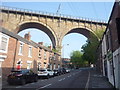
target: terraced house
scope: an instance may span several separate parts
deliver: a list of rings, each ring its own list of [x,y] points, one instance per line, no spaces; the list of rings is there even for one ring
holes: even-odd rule
[[[9,31],[3,28],[1,28],[0,35],[0,68],[2,68],[2,72],[1,75],[0,75],[3,80],[6,80],[8,75],[12,69],[31,69],[35,72],[37,72],[38,68],[49,68],[53,69],[57,68],[61,66],[61,56],[57,53],[52,51],[52,46],[47,47],[43,46],[43,42],[41,42],[37,43],[31,40],[30,41],[31,36],[30,33],[25,34],[24,38]]]
[[[103,74],[103,75],[107,77],[109,81],[115,88],[120,89],[120,1],[118,2],[118,1],[114,3],[116,4],[114,4],[112,12],[110,17],[109,20],[106,30],[104,33],[102,40],[99,46],[98,51],[99,52],[98,55],[99,67],[100,65],[99,69]]]

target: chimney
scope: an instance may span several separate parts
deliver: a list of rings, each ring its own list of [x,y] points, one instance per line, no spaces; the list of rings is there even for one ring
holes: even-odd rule
[[[30,41],[31,40],[31,36],[29,31],[28,34],[27,32],[24,36],[24,38]]]
[[[48,49],[52,50],[52,46],[51,45],[47,47],[50,48]]]
[[[43,46],[43,42],[38,42],[39,45]]]

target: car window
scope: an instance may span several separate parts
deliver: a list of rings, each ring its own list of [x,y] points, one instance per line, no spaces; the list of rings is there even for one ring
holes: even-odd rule
[[[52,71],[49,69],[47,69],[47,71]]]
[[[22,70],[22,74],[25,74],[30,72],[27,70]]]
[[[15,74],[21,74],[23,72],[19,71],[13,71],[10,73]]]

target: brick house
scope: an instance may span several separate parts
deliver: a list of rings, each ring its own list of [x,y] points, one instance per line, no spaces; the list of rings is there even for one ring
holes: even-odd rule
[[[1,75],[3,80],[5,80],[7,79],[7,75],[11,72],[12,69],[31,69],[35,72],[37,72],[38,68],[46,68],[53,67],[51,68],[52,70],[54,65],[55,65],[56,67],[54,68],[56,68],[61,64],[61,60],[60,55],[54,52],[53,52],[51,48],[44,47],[42,43],[36,43],[30,40],[31,36],[30,37],[30,33],[25,34],[24,38],[11,32],[7,30],[2,28],[2,31],[0,31],[0,67],[2,71]],[[51,61],[51,65],[52,66],[48,66],[50,65],[50,57],[52,57]],[[54,64],[53,66],[52,64],[54,63]]]
[[[103,37],[99,46],[103,45],[102,46],[102,54],[101,52],[102,56],[102,71],[104,72],[102,72],[104,76],[106,76],[111,84],[115,87],[120,89],[120,2],[116,1],[118,2],[115,2],[112,10],[111,16],[110,16],[106,30],[104,33]],[[99,60],[100,60],[99,56],[98,59]],[[100,56],[100,53],[99,54]]]
[[[33,43],[30,42],[30,41],[23,38],[15,34],[4,29],[3,28],[1,33],[0,31],[1,36],[0,34],[1,38],[0,57],[1,58],[4,60],[1,63],[2,71],[2,75],[3,79],[6,79],[8,74],[9,74],[12,69],[24,69],[22,68],[29,69],[33,69],[34,71],[38,69],[36,69],[37,67],[36,68],[37,64],[37,57],[36,57],[38,53],[35,53],[38,51],[38,47]]]

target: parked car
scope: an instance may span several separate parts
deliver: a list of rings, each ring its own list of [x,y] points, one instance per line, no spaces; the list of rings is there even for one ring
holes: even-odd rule
[[[66,69],[65,68],[61,68],[62,72],[62,74],[65,74],[66,73]]]
[[[60,73],[58,69],[54,69],[53,72],[54,70],[54,76],[57,76],[61,74],[61,71]]]
[[[62,67],[57,69],[59,70],[57,71],[59,75],[64,74],[66,73],[66,69]]]
[[[25,69],[23,70],[15,70],[11,71],[11,74],[9,74],[7,80],[8,84],[22,84],[23,85],[28,82],[37,82],[38,80],[38,75],[31,70]]]
[[[49,78],[53,76],[54,76],[54,71],[53,71],[49,69],[41,69],[39,70],[38,71],[38,76],[40,77],[44,77]]]
[[[64,68],[66,69],[66,73],[70,73],[70,69],[68,68]]]

